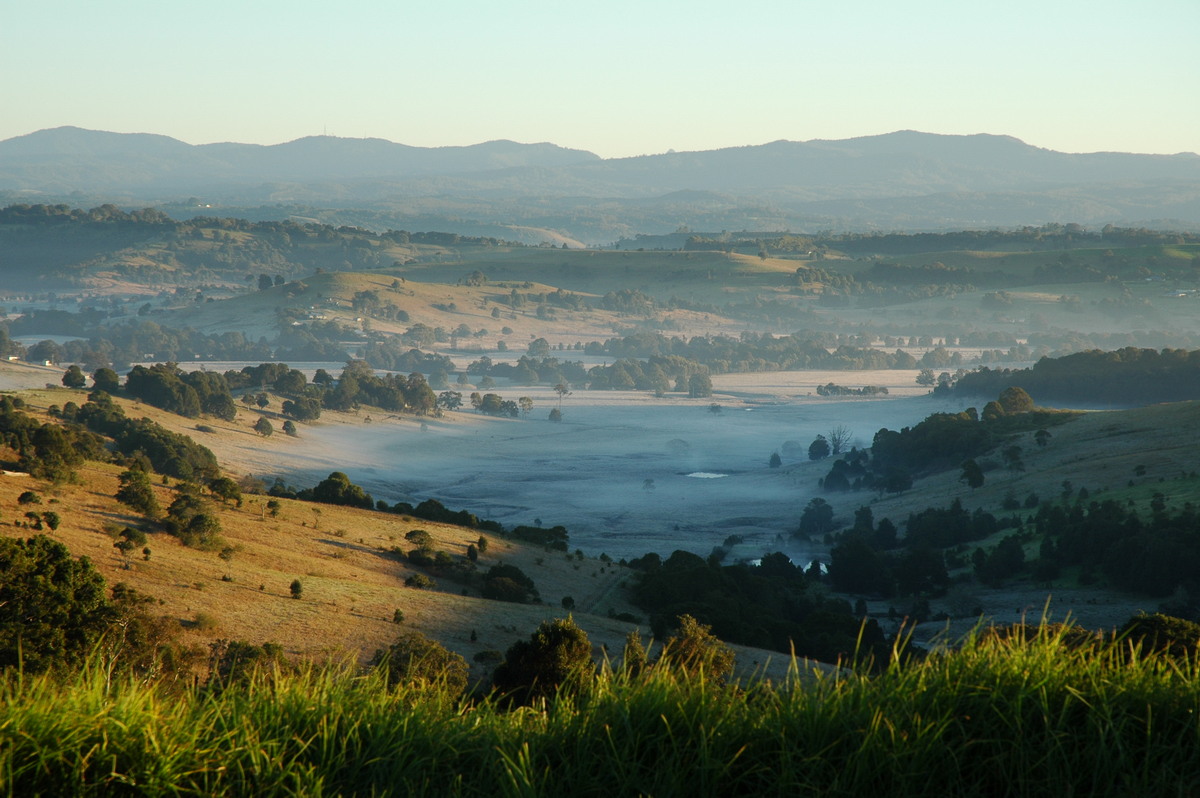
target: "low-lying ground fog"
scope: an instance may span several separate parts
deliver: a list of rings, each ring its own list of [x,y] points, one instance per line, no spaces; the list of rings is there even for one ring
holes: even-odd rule
[[[912,425],[934,411],[961,409],[956,400],[936,400],[915,385],[915,372],[855,372],[852,385],[890,385],[889,397],[827,399],[815,395],[815,386],[849,376],[810,372],[719,376],[712,399],[657,398],[641,392],[578,391],[562,399],[563,423],[551,423],[547,417],[559,399],[550,388],[497,388],[503,397],[531,396],[536,404],[527,419],[487,418],[467,409],[433,420],[360,415],[356,423],[324,423],[301,429],[303,445],[290,447],[280,475],[299,486],[310,485],[337,469],[381,499],[416,503],[428,498],[507,524],[565,525],[573,547],[621,558],[682,548],[705,554],[735,533],[751,544],[783,549],[797,559],[809,553],[776,537],[794,531],[802,508],[818,492],[817,483],[830,464],[809,462],[806,449],[816,436],[842,425],[852,432],[852,444],[869,445],[876,430]],[[772,452],[782,455],[783,467],[768,467]]]

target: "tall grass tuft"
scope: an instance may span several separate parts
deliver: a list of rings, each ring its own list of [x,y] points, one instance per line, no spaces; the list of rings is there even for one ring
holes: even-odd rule
[[[1143,653],[1119,644],[1083,643],[1063,629],[1046,627],[1008,636],[981,633],[961,647],[890,667],[874,675],[849,671],[824,677],[797,672],[783,684],[752,683],[724,687],[708,677],[653,667],[637,675],[603,670],[593,689],[515,710],[487,697],[459,698],[439,685],[392,686],[347,666],[303,667],[290,672],[264,671],[222,689],[172,688],[116,678],[98,662],[72,675],[0,676],[0,784],[7,795],[141,794],[146,795],[658,795],[1030,796],[1200,794],[1200,678],[1196,662]]]

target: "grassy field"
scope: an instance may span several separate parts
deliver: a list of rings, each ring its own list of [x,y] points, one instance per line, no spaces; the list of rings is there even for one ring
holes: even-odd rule
[[[379,679],[336,667],[302,669],[298,675],[268,675],[220,690],[174,690],[112,678],[99,663],[75,675],[27,677],[9,672],[0,681],[0,790],[9,795],[550,795],[1065,796],[1186,796],[1200,790],[1200,677],[1195,664],[1113,647],[1078,646],[1064,633],[1049,628],[1005,640],[988,637],[870,677],[847,672],[813,679],[797,668],[780,683],[746,682],[732,688],[657,668],[638,678],[605,670],[581,695],[563,696],[547,705],[510,710],[491,698],[454,699],[436,685],[406,684],[387,690]]]

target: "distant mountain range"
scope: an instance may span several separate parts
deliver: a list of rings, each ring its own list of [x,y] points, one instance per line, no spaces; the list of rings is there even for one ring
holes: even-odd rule
[[[931,230],[1034,225],[1050,221],[1200,229],[1200,155],[1150,155],[1118,153],[1067,154],[1030,146],[1012,137],[992,135],[952,136],[907,131],[838,141],[778,142],[755,146],[611,159],[554,145],[495,141],[464,147],[418,148],[381,140],[310,137],[272,146],[229,143],[192,145],[161,135],[112,133],[63,127],[0,141],[0,202],[98,202],[159,206],[176,215],[203,213],[263,217],[280,214],[381,228],[431,229],[535,239],[548,233],[594,244],[638,233],[661,233],[684,225],[699,229],[886,229]]]

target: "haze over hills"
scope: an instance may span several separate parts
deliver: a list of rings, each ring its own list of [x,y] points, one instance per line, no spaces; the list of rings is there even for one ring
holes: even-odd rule
[[[1034,225],[1052,221],[1200,230],[1200,156],[1111,153],[1068,154],[1031,146],[1011,137],[992,135],[951,136],[908,131],[836,141],[778,141],[762,145],[604,160],[592,153],[552,145],[495,141],[464,147],[421,148],[380,140],[314,136],[272,146],[228,143],[191,145],[162,135],[110,133],[63,127],[0,141],[0,193],[7,201],[52,202],[68,198],[159,206],[183,218],[200,212],[190,197],[229,215],[272,216],[291,215],[374,228],[439,229],[470,234],[504,234],[523,240],[550,238],[546,230],[591,244],[607,244],[624,235],[667,232],[685,224],[695,229],[892,229],[933,230]]]

